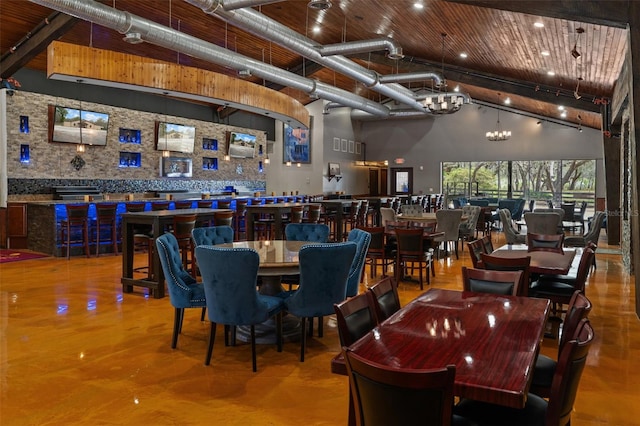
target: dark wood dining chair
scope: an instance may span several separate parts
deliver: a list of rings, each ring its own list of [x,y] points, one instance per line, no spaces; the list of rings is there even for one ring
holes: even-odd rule
[[[547,251],[557,253],[563,253],[563,248],[564,234],[547,234],[527,233],[527,240],[528,252],[539,251]]]
[[[451,425],[453,417],[455,366],[451,365],[441,368],[425,370],[421,369],[401,369],[372,362],[354,353],[347,347],[342,347],[346,361],[356,425]]]
[[[416,263],[418,268],[420,289],[423,290],[423,268],[426,272],[427,284],[430,284],[430,270],[433,260],[432,252],[425,251],[424,244],[424,234],[422,229],[409,229],[395,228],[395,234],[397,242],[396,268],[396,279],[398,282],[404,278],[405,271],[410,271],[413,273]]]
[[[502,271],[523,271],[519,288],[519,296],[526,296],[529,294],[530,272],[529,268],[530,268],[531,257],[527,256],[514,258],[504,258],[483,253],[481,255],[482,266],[484,269]]]
[[[520,287],[523,271],[501,271],[469,268],[462,266],[463,290],[480,293],[486,293],[517,296],[519,293],[519,285]]]
[[[481,254],[484,253],[484,245],[482,240],[478,239],[467,243],[471,260],[474,268],[480,267],[481,263]]]
[[[401,308],[396,280],[392,277],[387,277],[372,286],[368,288],[367,294],[370,296],[371,302],[374,308],[378,322],[381,322],[385,320]]]
[[[385,227],[361,227],[362,230],[368,232],[371,236],[371,241],[366,256],[366,262],[370,264],[370,274],[372,278],[376,276],[378,264],[380,264],[383,278],[387,276],[388,266],[395,264],[395,259],[396,255],[395,250],[392,246],[386,244],[385,231]]]

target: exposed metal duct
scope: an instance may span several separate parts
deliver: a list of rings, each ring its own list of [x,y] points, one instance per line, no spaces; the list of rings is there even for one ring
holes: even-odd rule
[[[267,4],[276,3],[284,1],[285,0],[219,0],[215,2],[222,6],[226,10],[233,10],[242,8],[258,6]]]
[[[415,99],[411,90],[399,84],[384,85],[379,82],[379,74],[360,65],[340,55],[323,57],[320,52],[316,42],[296,32],[274,20],[252,9],[248,8],[232,11],[227,11],[222,8],[213,7],[221,0],[183,0],[188,3],[201,8],[204,12],[220,18],[224,21],[255,35],[274,42],[307,58],[363,83],[367,87],[389,98],[404,104],[411,108],[420,111],[424,110],[423,105]]]
[[[384,117],[388,115],[389,109],[380,104],[346,91],[296,74],[233,52],[213,44],[129,13],[115,9],[92,0],[29,0],[32,2],[115,30],[123,34],[132,33],[138,33],[144,41],[239,71],[248,70],[257,77],[309,93],[316,93],[322,98],[371,113],[378,116]]]
[[[411,72],[413,73],[394,74],[386,75],[382,75],[378,78],[380,83],[405,83],[417,81],[430,80],[434,80],[435,86],[440,86],[443,80],[440,75],[434,72]]]
[[[398,60],[403,58],[402,47],[397,44],[393,39],[385,37],[378,39],[362,41],[341,43],[321,46],[319,52],[321,56],[345,55],[383,50],[387,50],[387,58],[394,60]]]

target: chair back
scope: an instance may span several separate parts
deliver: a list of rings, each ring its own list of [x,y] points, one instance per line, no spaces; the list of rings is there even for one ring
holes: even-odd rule
[[[594,332],[588,319],[584,318],[580,322],[574,334],[569,342],[567,342],[559,357],[553,379],[548,404],[545,424],[570,424],[570,419],[578,389],[582,373],[586,364],[586,361],[590,347],[594,339]]]
[[[270,317],[268,306],[259,300],[256,288],[259,263],[259,255],[255,250],[247,248],[224,248],[208,246],[197,246],[196,251],[196,258],[201,272],[207,303],[207,312],[210,321],[217,324],[236,325],[250,325],[264,322]]]
[[[366,255],[370,245],[371,239],[371,235],[367,232],[361,229],[351,229],[348,235],[347,241],[356,243],[357,249],[349,273],[347,284],[346,293],[347,297],[355,296],[358,292],[359,285],[364,269],[366,259]]]
[[[127,212],[141,212],[145,210],[145,203],[141,202],[129,202],[125,204],[125,208]]]
[[[67,222],[72,226],[77,225],[82,225],[88,222],[88,216],[89,204],[67,204],[66,207],[67,218]]]
[[[575,206],[575,202],[571,202],[573,203],[561,203],[561,208],[563,211],[563,221],[573,222],[574,218]]]
[[[400,211],[403,215],[410,216],[420,216],[423,212],[424,211],[421,205],[415,204],[405,204],[400,206]]]
[[[490,236],[484,236],[481,240],[483,244],[484,248],[484,252],[487,254],[491,254],[494,250],[494,248]]]
[[[592,305],[589,299],[580,291],[576,290],[572,296],[567,308],[565,316],[558,348],[558,358],[560,357],[560,353],[565,345],[574,335],[582,319],[586,318],[592,309]]]
[[[441,239],[441,241],[456,241],[458,237],[459,226],[461,222],[462,210],[442,209],[436,212],[437,223],[436,230],[439,232],[444,232],[444,235]]]
[[[168,210],[169,208],[170,202],[168,201],[155,201],[151,203],[151,210],[154,211]]]
[[[574,289],[580,291],[584,293],[586,281],[592,264],[594,259],[595,253],[589,246],[583,249],[576,276],[574,284]]]
[[[387,207],[381,207],[380,210],[382,225],[385,227],[387,222],[395,222],[397,219],[396,214],[393,208]]]
[[[478,268],[480,263],[481,254],[486,252],[484,250],[484,245],[482,240],[478,239],[467,243],[469,250],[470,257],[474,268]]]
[[[174,202],[175,209],[191,209],[193,205],[193,201],[187,200],[179,200]]]
[[[481,207],[472,205],[466,205],[462,207],[462,215],[467,216],[467,220],[459,225],[459,229],[461,234],[466,235],[473,235],[477,227],[477,223],[480,216],[482,210]]]
[[[511,244],[524,243],[524,235],[521,236],[517,230],[513,227],[513,223],[510,210],[505,208],[498,211],[506,241],[507,244]]]
[[[369,426],[386,425],[451,425],[454,397],[455,366],[451,365],[444,368],[428,370],[400,369],[375,363],[354,353],[348,347],[343,347],[355,411],[356,424]]]
[[[382,322],[399,310],[401,306],[398,293],[397,283],[393,277],[386,277],[368,289],[368,293],[370,297],[378,322]]]
[[[538,234],[558,234],[558,225],[562,220],[562,219],[557,212],[528,212],[524,214],[524,220],[526,224],[528,232]]]
[[[233,211],[217,211],[215,212],[214,213],[214,225],[217,226],[232,226],[234,213]]]
[[[196,280],[184,269],[178,241],[174,235],[170,233],[165,233],[157,238],[155,242],[162,269],[164,274],[172,306],[176,308],[185,308],[192,307],[194,302],[191,298],[191,290],[188,285],[196,283]]]
[[[409,229],[397,228],[395,231],[397,242],[397,246],[398,256],[409,256],[424,257],[424,233],[422,229],[412,228],[414,229]]]
[[[214,201],[209,199],[207,200],[197,200],[197,208],[212,208],[213,202]]]
[[[231,207],[231,201],[229,200],[218,200],[217,203],[217,208],[220,209],[230,209]]]
[[[481,269],[474,269],[462,267],[463,287],[464,291],[468,291],[480,293],[487,293],[503,295],[510,295],[515,296],[519,294],[519,288],[522,277],[522,271],[501,271]]]
[[[309,223],[289,223],[285,228],[285,239],[291,241],[306,241],[320,243],[324,243],[328,242],[330,230],[329,226],[325,224]]]
[[[310,205],[308,209],[307,216],[305,222],[310,223],[317,223],[320,219],[320,218],[322,207],[321,205]]]
[[[192,229],[191,236],[195,246],[206,245],[214,245],[233,242],[234,230],[229,226],[214,226],[210,227],[199,227]]]
[[[350,268],[356,253],[357,245],[351,241],[342,243],[322,244],[311,244],[303,246],[299,252],[300,276],[299,288],[286,301],[287,310],[294,315],[307,318],[329,315],[334,313],[333,305],[346,299],[346,286]]]
[[[586,242],[592,242],[597,245],[603,222],[606,216],[604,212],[600,211],[596,211],[591,222],[589,231],[584,235]]]
[[[197,215],[194,214],[190,215],[177,215],[173,217],[173,232],[178,240],[185,239],[190,239],[192,231],[195,227]]]
[[[116,219],[117,203],[96,203],[96,217],[99,222],[107,221]]]
[[[539,251],[547,251],[563,254],[563,248],[564,234],[538,234],[529,232],[527,235],[527,240],[528,252]]]
[[[377,325],[377,319],[370,298],[366,292],[347,299],[337,304],[334,304],[334,308],[341,346],[349,346],[363,336]]]
[[[290,223],[302,223],[303,216],[304,210],[304,206],[300,205],[301,206],[292,206],[291,209],[290,219]]]
[[[514,258],[504,258],[483,253],[481,255],[482,265],[484,269],[500,271],[523,271],[519,288],[519,296],[527,296],[529,284],[530,274],[529,270],[531,258],[530,256]]]

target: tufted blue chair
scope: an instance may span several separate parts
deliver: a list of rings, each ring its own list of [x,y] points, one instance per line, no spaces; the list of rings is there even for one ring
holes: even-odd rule
[[[330,232],[329,226],[325,224],[309,223],[289,223],[285,228],[285,238],[289,241],[306,241],[318,243],[327,243],[329,238]],[[283,276],[281,282],[289,285],[289,291],[291,291],[293,285],[299,283],[299,274]]]
[[[185,308],[190,308],[197,307],[202,308],[202,316],[206,308],[206,304],[204,288],[201,284],[196,283],[196,280],[184,269],[178,244],[176,237],[170,233],[166,233],[155,240],[155,242],[158,254],[167,285],[171,303],[175,310],[173,334],[171,346],[174,350],[177,345],[178,335],[181,331]]]
[[[301,343],[300,362],[304,361],[304,357],[306,341],[306,319],[334,314],[334,309],[333,305],[341,302],[346,299],[346,287],[350,268],[357,251],[357,244],[352,242],[345,242],[332,244],[312,244],[304,246],[299,252],[300,274],[300,285],[285,302],[286,310],[291,314],[301,318],[301,330],[300,339]]]
[[[250,326],[253,371],[256,371],[255,325],[264,322],[274,316],[276,320],[276,341],[278,352],[282,351],[282,312],[284,305],[283,299],[278,297],[259,294],[256,289],[259,264],[259,255],[255,250],[246,248],[224,248],[200,245],[196,249],[196,257],[200,266],[207,303],[209,320],[211,324],[207,354],[205,360],[205,365],[210,365],[217,324],[225,324],[225,338],[231,325],[234,334],[236,326]]]
[[[325,224],[301,223],[289,223],[285,229],[285,236],[286,240],[295,241],[307,241],[321,243],[327,243],[329,236],[329,226]]]
[[[358,292],[359,286],[362,276],[366,259],[366,255],[371,241],[371,233],[359,229],[353,229],[349,232],[347,241],[356,243],[357,247],[357,251],[350,269],[349,274],[346,293],[347,297],[355,296]]]
[[[195,257],[195,247],[201,245],[213,245],[233,242],[234,234],[233,228],[229,226],[212,226],[208,227],[197,227],[192,230],[191,235],[193,242],[191,246],[193,251],[191,257],[195,263],[192,267],[192,275],[195,279],[198,270],[197,265],[197,261]]]

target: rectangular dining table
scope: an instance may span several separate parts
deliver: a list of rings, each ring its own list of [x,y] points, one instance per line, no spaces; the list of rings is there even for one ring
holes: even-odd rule
[[[451,364],[456,366],[454,391],[457,396],[520,409],[525,405],[535,362],[544,333],[546,320],[549,314],[550,301],[542,299],[437,289],[431,289],[409,303],[349,347],[355,353],[371,361],[396,368],[417,369],[441,368]]]
[[[145,278],[133,278],[134,236],[134,229],[136,225],[151,225],[153,231],[152,238],[154,239],[163,234],[165,228],[173,223],[173,218],[178,215],[188,215],[195,214],[198,221],[213,221],[215,212],[228,212],[233,210],[225,209],[195,208],[193,209],[161,210],[157,211],[129,212],[121,214],[122,222],[122,276],[121,281],[124,293],[129,293],[133,291],[133,286],[142,286],[150,289],[153,294],[154,298],[163,298],[165,294],[164,278],[156,249],[153,250],[152,263],[148,265],[150,272],[149,276]]]
[[[527,246],[522,244],[513,244],[509,245],[503,245],[491,253],[492,256],[504,258],[513,258],[531,256],[530,269],[530,273],[538,274],[559,275],[564,275],[568,273],[575,262],[579,262],[581,254],[574,248],[564,248],[562,253],[557,253],[549,251],[535,251],[529,252]]]

